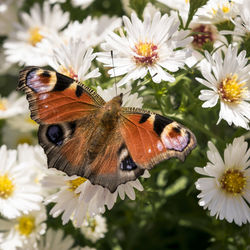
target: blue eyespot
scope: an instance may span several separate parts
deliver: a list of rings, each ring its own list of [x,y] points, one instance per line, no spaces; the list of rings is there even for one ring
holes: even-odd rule
[[[47,129],[46,135],[49,141],[53,143],[53,144],[60,145],[63,143],[63,128],[62,130],[61,126],[57,125],[50,125]]]

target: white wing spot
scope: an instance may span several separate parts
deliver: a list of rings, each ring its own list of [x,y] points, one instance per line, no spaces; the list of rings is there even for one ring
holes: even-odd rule
[[[157,143],[157,149],[160,151],[164,150],[163,149],[163,145],[159,140]]]

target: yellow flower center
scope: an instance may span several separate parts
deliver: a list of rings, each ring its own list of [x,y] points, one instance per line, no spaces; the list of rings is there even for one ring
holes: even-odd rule
[[[5,111],[7,109],[6,106],[7,102],[6,99],[2,98],[4,99],[0,99],[0,109],[1,111]]]
[[[37,46],[35,45],[43,39],[43,37],[40,33],[40,29],[37,27],[33,28],[32,27],[29,31],[30,34],[29,39],[29,43],[33,46]]]
[[[185,0],[185,3],[188,4],[189,2],[189,0]]]
[[[247,87],[243,88],[243,87],[246,83],[245,82],[241,83],[238,82],[238,75],[236,74],[232,75],[230,75],[223,80],[220,84],[218,89],[221,99],[226,102],[231,103],[240,103],[244,93],[247,89]]]
[[[95,218],[93,217],[88,216],[87,218],[88,224],[88,226],[91,230],[93,233],[95,231],[97,224],[97,222]]]
[[[218,5],[218,9],[216,9],[212,8],[212,12],[215,16],[220,8],[222,12],[226,14],[230,12],[233,2],[227,2],[227,3],[220,5],[222,6]]]
[[[78,81],[78,76],[75,72],[73,68],[73,67],[70,66],[69,69],[61,65],[58,71],[63,74],[68,76],[76,81]]]
[[[69,188],[67,189],[73,192],[75,192],[76,189],[83,183],[88,179],[81,177],[79,177],[73,180],[69,180],[68,183]]]
[[[15,187],[13,183],[13,180],[10,179],[7,174],[3,175],[0,175],[0,198],[5,199],[9,198],[12,194],[14,190]]]
[[[137,56],[134,56],[134,58],[137,64],[148,65],[148,64],[151,65],[158,59],[157,46],[150,42],[144,42],[146,43],[140,42],[139,43],[135,45],[135,47],[134,51],[136,52]]]
[[[18,225],[16,225],[17,230],[18,230],[20,235],[29,236],[35,229],[35,218],[32,216],[23,216],[18,219]]]
[[[230,10],[230,9],[229,5],[223,5],[221,8],[221,9],[224,13],[228,13]]]
[[[246,178],[242,172],[237,169],[232,168],[227,170],[226,170],[224,174],[222,176],[220,180],[220,185],[222,189],[228,193],[236,195],[237,194],[242,194],[246,185]]]

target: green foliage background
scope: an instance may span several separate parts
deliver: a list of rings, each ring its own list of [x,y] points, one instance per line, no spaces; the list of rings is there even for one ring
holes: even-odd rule
[[[219,105],[212,109],[205,109],[201,107],[202,103],[198,98],[200,90],[205,88],[194,79],[201,74],[196,68],[186,68],[179,71],[174,83],[163,82],[156,84],[149,80],[144,90],[137,90],[137,82],[134,83],[134,91],[138,91],[144,99],[144,108],[152,110],[179,121],[193,131],[197,139],[197,146],[184,162],[174,159],[163,162],[151,171],[151,179],[141,179],[145,192],[137,192],[135,202],[126,198],[125,201],[118,200],[112,210],[108,211],[104,214],[108,223],[108,232],[105,238],[100,240],[95,244],[85,240],[79,230],[75,229],[72,224],[62,225],[60,218],[54,219],[49,217],[48,226],[56,229],[61,228],[68,234],[72,235],[75,240],[75,245],[87,245],[102,249],[112,249],[116,250],[123,249],[129,250],[134,249],[214,249],[250,249],[250,229],[249,224],[240,227],[232,223],[217,220],[199,206],[197,197],[198,193],[194,184],[200,176],[194,172],[194,167],[198,166],[203,167],[207,162],[207,141],[212,141],[222,154],[227,143],[231,143],[233,139],[245,133],[245,129],[230,127],[224,120],[217,125]],[[97,0],[86,9],[74,8],[69,1],[61,5],[64,11],[70,12],[71,20],[77,20],[81,21],[89,15],[94,16],[99,16],[104,14],[120,16],[125,15],[120,0]],[[18,79],[18,71],[10,75],[0,75],[0,89],[1,95],[5,96],[11,91],[15,89]],[[106,73],[106,69],[102,69],[99,64],[102,75],[95,84],[89,83],[92,87],[96,85],[107,86],[113,82]],[[206,0],[191,0],[191,5],[188,23],[190,22],[198,7],[206,3]],[[141,15],[147,0],[131,0],[131,6]],[[21,11],[27,11],[36,2],[42,3],[44,1],[26,0]],[[249,40],[242,45],[242,49],[247,49],[248,55],[250,54]],[[169,12],[167,8],[160,5],[162,13]],[[2,37],[1,42],[6,38]]]

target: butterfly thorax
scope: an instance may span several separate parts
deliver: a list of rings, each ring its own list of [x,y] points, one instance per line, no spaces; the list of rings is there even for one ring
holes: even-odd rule
[[[115,97],[104,105],[100,110],[100,114],[99,112],[98,117],[100,119],[100,123],[103,128],[107,130],[111,130],[117,125],[117,121],[118,121],[121,109],[122,101],[122,94],[120,95]]]
[[[119,114],[121,110],[122,98],[122,96],[117,96],[108,102],[104,104],[104,106],[99,109],[96,115],[96,126],[91,136],[88,145],[89,145],[88,150],[88,162],[89,164],[94,161],[97,156],[101,151],[103,154],[105,149],[108,144],[115,143],[112,139],[117,127],[119,118]]]

